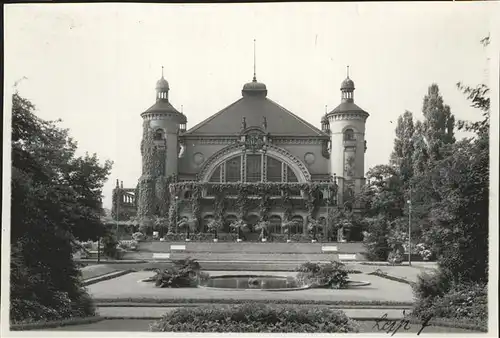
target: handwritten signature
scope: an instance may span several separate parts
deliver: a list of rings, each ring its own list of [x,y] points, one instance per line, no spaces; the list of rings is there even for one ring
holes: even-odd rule
[[[379,331],[384,331],[388,333],[392,333],[391,336],[395,334],[401,329],[406,330],[404,331],[410,330],[411,326],[409,320],[404,318],[400,320],[387,319],[388,315],[386,312],[383,316],[376,320],[376,322],[372,329],[376,329]],[[423,328],[430,326],[429,322],[432,317],[428,317],[421,324],[421,326],[417,334],[418,336],[425,329]],[[403,318],[406,314],[403,309]]]

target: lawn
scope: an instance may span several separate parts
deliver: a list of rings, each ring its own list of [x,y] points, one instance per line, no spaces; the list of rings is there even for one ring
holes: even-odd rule
[[[312,289],[288,292],[249,290],[210,290],[198,288],[181,288],[177,289],[157,288],[150,283],[139,282],[140,280],[153,275],[153,272],[142,271],[132,273],[116,278],[90,285],[88,289],[92,297],[96,299],[125,299],[130,298],[181,299],[195,299],[201,302],[205,299],[246,299],[250,300],[259,299],[263,300],[272,299],[284,299],[322,301],[386,301],[413,302],[413,293],[409,285],[366,274],[356,274],[351,276],[351,280],[371,282],[369,286],[352,289],[335,290],[327,289]]]

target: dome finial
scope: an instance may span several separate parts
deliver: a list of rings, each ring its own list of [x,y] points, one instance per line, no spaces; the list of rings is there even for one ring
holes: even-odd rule
[[[254,67],[253,82],[254,82],[258,81],[256,79],[256,39],[254,39]]]
[[[161,70],[161,75],[163,79],[164,77],[164,66],[161,66],[162,72]]]
[[[349,65],[347,65],[347,78],[349,78]]]

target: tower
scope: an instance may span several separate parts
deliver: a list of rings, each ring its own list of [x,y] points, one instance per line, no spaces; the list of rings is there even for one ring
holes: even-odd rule
[[[184,114],[176,110],[169,101],[169,83],[165,80],[162,66],[162,78],[156,82],[156,103],[140,115],[143,120],[143,135],[141,144],[142,166],[142,175],[139,182],[138,216],[142,219],[146,221],[156,214],[166,214],[165,206],[162,207],[162,201],[167,200],[168,188],[167,178],[178,174],[178,156],[179,152],[178,137],[180,131],[185,129],[187,120]]]
[[[339,195],[339,202],[346,206],[355,207],[351,203],[355,193],[358,193],[364,183],[364,160],[366,148],[365,145],[365,125],[369,114],[354,103],[354,94],[355,86],[353,81],[349,76],[349,67],[347,67],[347,76],[341,85],[341,103],[334,109],[325,115],[323,123],[323,130],[329,130],[331,138],[331,174],[335,173],[337,175],[340,194]]]

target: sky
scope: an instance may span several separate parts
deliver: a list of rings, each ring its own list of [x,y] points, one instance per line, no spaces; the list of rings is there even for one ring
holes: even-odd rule
[[[350,65],[350,76],[356,84],[355,103],[370,113],[366,126],[367,147],[365,169],[387,162],[392,149],[397,118],[407,109],[420,119],[423,98],[432,83],[437,83],[444,99],[458,119],[477,120],[479,115],[455,86],[458,81],[473,85],[490,82],[489,51],[478,42],[492,32],[493,10],[498,11],[498,3],[309,3],[168,5],[164,4],[81,4],[5,5],[5,87],[12,88],[15,82],[25,77],[16,87],[21,95],[31,100],[37,107],[37,115],[47,120],[62,119],[62,124],[78,142],[79,154],[97,153],[100,159],[114,161],[112,173],[104,188],[104,207],[111,208],[111,195],[116,179],[121,179],[126,187],[135,187],[141,172],[140,146],[142,131],[141,113],[155,102],[155,82],[161,77],[161,66],[170,85],[170,102],[188,117],[188,129],[240,98],[243,84],[251,80],[253,73],[253,40],[256,39],[257,79],[267,85],[268,97],[318,127],[327,104],[329,111],[340,103],[340,84],[346,76],[346,66]]]

